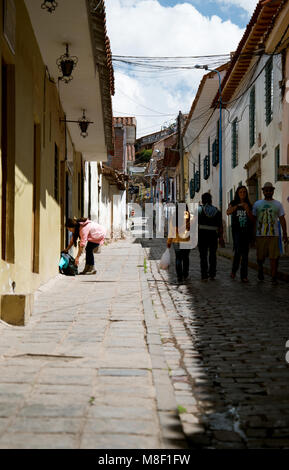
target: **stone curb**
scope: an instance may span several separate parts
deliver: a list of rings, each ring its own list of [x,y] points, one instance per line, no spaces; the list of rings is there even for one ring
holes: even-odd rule
[[[217,254],[222,257],[233,260],[233,254],[226,250],[218,249]],[[280,272],[279,270],[277,275],[278,279],[287,282],[289,282],[289,275],[288,273]],[[258,271],[258,264],[255,262],[249,259],[248,264],[249,267],[257,271]],[[271,269],[266,266],[263,267],[264,273],[269,275],[271,274],[270,270]]]
[[[152,363],[152,375],[156,391],[157,407],[162,437],[162,441],[165,448],[174,448],[177,442],[179,443],[179,448],[187,448],[186,438],[182,430],[182,424],[180,419],[173,385],[172,385],[167,365],[162,347],[162,344],[157,321],[155,317],[151,296],[148,283],[148,275],[140,268],[140,276],[143,300],[144,315],[147,334],[146,338]],[[174,428],[180,430],[176,433],[172,433],[171,428],[167,423],[174,419]]]

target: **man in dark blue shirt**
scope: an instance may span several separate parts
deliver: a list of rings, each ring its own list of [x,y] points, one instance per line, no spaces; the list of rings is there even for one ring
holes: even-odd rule
[[[198,218],[198,244],[200,256],[201,274],[202,281],[207,281],[209,277],[214,281],[216,274],[216,267],[217,263],[216,254],[219,239],[220,246],[224,246],[223,233],[222,216],[220,211],[216,207],[212,205],[212,197],[210,193],[204,193],[202,196],[202,206],[199,207]],[[209,264],[208,261],[208,251],[209,253]]]

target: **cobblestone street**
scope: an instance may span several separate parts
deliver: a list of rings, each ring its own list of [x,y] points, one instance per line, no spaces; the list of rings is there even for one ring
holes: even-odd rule
[[[230,260],[218,258],[218,272],[216,281],[200,282],[198,251],[191,252],[190,280],[185,285],[177,285],[172,262],[169,272],[158,270],[158,262],[165,246],[163,240],[128,239],[105,246],[96,257],[97,275],[71,278],[60,275],[37,292],[33,314],[27,326],[15,328],[0,322],[0,448],[162,449],[215,448],[289,448],[289,405],[288,382],[289,366],[285,360],[289,309],[288,284],[282,282],[273,287],[267,277],[263,283],[256,281],[256,271],[249,271],[250,284],[244,285],[229,278]]]
[[[257,273],[253,270],[249,271],[250,284],[244,285],[239,280],[232,281],[229,276],[232,261],[219,257],[217,279],[203,283],[200,279],[199,257],[197,249],[192,251],[190,265],[190,281],[183,285],[177,286],[173,262],[168,273],[158,270],[157,262],[165,248],[164,241],[142,241],[151,266],[149,283],[153,298],[155,311],[159,318],[161,335],[178,403],[185,410],[180,415],[185,431],[193,446],[210,446],[218,448],[280,448],[289,446],[289,396],[288,389],[289,367],[285,359],[286,350],[285,345],[289,337],[288,320],[289,308],[288,283],[280,282],[278,286],[272,286],[268,275],[262,283],[257,280]]]

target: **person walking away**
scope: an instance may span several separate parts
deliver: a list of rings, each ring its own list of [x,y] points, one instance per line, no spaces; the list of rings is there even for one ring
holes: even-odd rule
[[[212,205],[212,197],[210,193],[204,193],[202,196],[202,204],[199,208],[198,213],[198,244],[200,256],[201,278],[203,281],[207,281],[209,277],[213,281],[216,276],[217,259],[216,254],[219,240],[220,246],[224,247],[222,216],[220,211],[216,207]],[[209,253],[209,264],[208,261],[208,251]]]
[[[73,245],[76,247],[78,239],[80,239],[79,244],[78,251],[77,255],[75,259],[75,264],[78,265],[79,263],[79,259],[85,248],[86,254],[86,262],[84,270],[79,274],[97,274],[94,265],[94,255],[93,253],[94,249],[98,247],[104,243],[106,232],[105,228],[97,223],[90,220],[86,218],[81,218],[79,219],[68,219],[66,225],[67,229],[73,234],[70,242],[66,250],[64,250],[68,252]]]
[[[168,238],[167,242],[167,246],[169,249],[173,243],[175,254],[175,264],[178,282],[180,283],[187,280],[189,275],[189,257],[191,249],[190,242],[190,213],[186,204],[185,206],[185,210],[181,210],[181,209],[177,203],[176,207],[175,218],[171,216]]]
[[[227,215],[232,215],[232,225],[233,247],[234,254],[231,274],[231,278],[235,279],[241,260],[241,266],[240,273],[241,281],[247,283],[248,281],[248,258],[250,242],[252,240],[254,220],[252,212],[252,205],[249,200],[247,188],[244,186],[239,186],[236,191],[234,200],[230,202],[227,211]]]
[[[264,199],[256,201],[253,206],[252,212],[256,222],[256,245],[258,269],[258,279],[264,281],[263,264],[267,256],[269,257],[271,270],[272,283],[277,284],[278,261],[280,256],[278,219],[280,223],[283,233],[283,241],[285,244],[288,242],[287,231],[284,209],[281,203],[273,198],[275,188],[271,182],[266,182],[262,188]]]

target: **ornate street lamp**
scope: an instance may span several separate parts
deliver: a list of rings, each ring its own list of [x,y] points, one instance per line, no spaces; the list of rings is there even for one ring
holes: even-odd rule
[[[80,135],[84,138],[86,138],[88,136],[88,132],[87,131],[90,124],[94,124],[86,118],[85,111],[84,109],[83,112],[83,116],[79,119],[77,121],[73,120],[60,119],[61,122],[70,123],[76,123],[78,124],[81,131],[81,133]]]
[[[53,13],[58,5],[58,4],[59,3],[54,0],[44,0],[44,1],[41,6],[42,9],[46,9],[49,13]]]
[[[70,56],[69,53],[69,47],[67,43],[66,46],[66,50],[65,54],[64,54],[58,58],[56,62],[59,69],[62,74],[62,77],[59,77],[59,80],[63,80],[66,84],[70,82],[73,78],[72,76],[72,72],[76,66],[78,62],[78,58],[75,56]]]
[[[87,129],[88,131],[89,124],[93,123],[91,122],[86,118],[85,114],[85,110],[83,110],[83,114],[82,118],[79,119],[78,122],[81,132],[80,136],[81,135],[84,138],[88,136]]]

